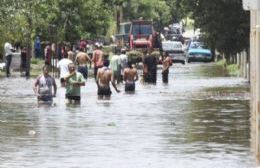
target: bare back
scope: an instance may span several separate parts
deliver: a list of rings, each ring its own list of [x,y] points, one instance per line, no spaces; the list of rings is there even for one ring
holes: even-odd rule
[[[138,77],[137,76],[137,72],[136,68],[131,68],[133,69],[129,68],[125,68],[124,73],[124,80],[127,82],[131,82],[135,81]]]
[[[102,68],[101,68],[98,70],[97,77],[99,84],[101,87],[109,87],[109,84],[111,80],[112,76],[112,72],[109,68],[105,67],[104,67]]]
[[[89,60],[90,62],[90,59],[87,54],[83,52],[79,52],[76,57],[76,63],[77,61],[80,66],[85,66],[86,65]]]
[[[98,49],[99,50],[95,50],[93,54],[93,57],[92,61],[94,62],[94,66],[98,67],[99,66],[103,66],[103,60],[104,60],[103,56],[103,52],[102,51]]]

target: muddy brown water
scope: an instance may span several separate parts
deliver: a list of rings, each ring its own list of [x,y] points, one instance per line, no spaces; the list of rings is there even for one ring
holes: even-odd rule
[[[241,78],[227,76],[213,64],[193,64],[183,65],[177,64],[171,67],[168,84],[162,84],[161,71],[158,69],[158,79],[156,85],[150,85],[137,82],[135,94],[127,94],[123,91],[118,94],[113,90],[112,100],[97,100],[96,87],[93,78],[88,79],[86,85],[82,90],[82,103],[78,106],[65,106],[64,101],[64,88],[59,87],[57,96],[54,100],[56,105],[51,107],[44,106],[38,107],[32,89],[33,79],[26,79],[18,77],[4,78],[0,79],[0,167],[17,168],[23,167],[30,168],[38,167],[91,168],[163,168],[167,167],[182,168],[252,168],[257,167],[253,154],[250,149],[249,96],[249,87],[247,81]],[[123,86],[119,85],[119,89],[123,90]]]

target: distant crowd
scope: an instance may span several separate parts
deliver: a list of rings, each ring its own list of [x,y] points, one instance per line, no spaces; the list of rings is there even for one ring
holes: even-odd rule
[[[81,87],[84,86],[87,81],[89,75],[88,71],[93,65],[94,76],[97,87],[97,94],[100,99],[106,98],[104,99],[110,98],[112,92],[110,86],[111,84],[117,93],[121,91],[117,88],[117,84],[124,82],[125,92],[133,93],[135,90],[135,83],[139,78],[138,72],[135,66],[128,57],[127,50],[123,48],[121,49],[116,48],[112,57],[110,59],[109,55],[104,53],[100,43],[96,43],[90,48],[85,41],[81,41],[79,47],[74,51],[70,47],[66,46],[58,48],[58,52],[56,53],[58,56],[57,63],[53,63],[52,55],[55,47],[49,43],[47,43],[44,49],[44,60],[45,64],[42,69],[42,73],[35,80],[33,89],[37,97],[38,102],[52,104],[53,99],[56,95],[57,87],[54,77],[49,73],[51,67],[56,66],[59,70],[59,78],[60,86],[66,88],[66,92],[65,97],[68,104],[72,103],[79,104],[81,99]],[[156,83],[157,77],[157,59],[149,50],[145,50],[143,60],[143,81],[149,83]],[[12,59],[12,55],[15,50],[9,42],[6,42],[4,46],[5,51],[6,69],[6,76],[10,77],[10,66]],[[163,66],[162,74],[163,82],[168,83],[169,66],[173,63],[167,53],[163,53],[161,62]],[[26,65],[27,53],[26,48],[21,48],[21,68],[26,68],[27,64]],[[35,50],[35,56],[40,58],[40,48],[36,37]]]

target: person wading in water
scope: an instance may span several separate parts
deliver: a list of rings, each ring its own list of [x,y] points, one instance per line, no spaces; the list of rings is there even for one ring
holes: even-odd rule
[[[125,92],[134,92],[135,90],[135,81],[139,80],[138,79],[138,76],[137,69],[133,67],[131,62],[126,63],[128,64],[128,67],[124,69],[123,74],[123,79],[125,82]]]
[[[105,98],[109,99],[112,93],[110,87],[110,82],[111,82],[114,88],[119,94],[120,90],[117,89],[117,88],[113,78],[112,71],[109,67],[108,69],[109,63],[110,62],[106,61],[104,62],[104,66],[98,70],[96,79],[96,83],[98,88],[98,99]]]

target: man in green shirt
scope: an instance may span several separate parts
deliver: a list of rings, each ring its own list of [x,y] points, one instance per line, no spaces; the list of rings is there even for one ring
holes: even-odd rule
[[[114,54],[110,62],[110,67],[112,71],[113,75],[113,77],[115,81],[117,84],[121,82],[122,82],[121,71],[121,59],[119,55],[120,54],[120,50],[118,49],[116,49],[116,51],[115,56]]]
[[[65,96],[67,100],[67,103],[71,104],[74,100],[75,104],[79,104],[81,99],[81,93],[80,88],[81,86],[85,86],[85,82],[84,78],[82,74],[78,72],[76,72],[76,68],[74,64],[72,63],[71,62],[68,66],[69,70],[69,75],[65,77],[64,78],[66,82],[66,94]]]

